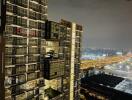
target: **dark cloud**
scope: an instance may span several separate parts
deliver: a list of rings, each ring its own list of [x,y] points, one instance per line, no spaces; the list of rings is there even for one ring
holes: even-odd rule
[[[132,5],[132,1],[130,0],[48,0],[49,2],[48,12],[50,20],[54,20],[58,21],[62,18],[72,21],[76,22],[83,25],[84,27],[83,40],[83,44],[82,42],[83,47],[90,47],[109,48],[107,47],[114,48],[132,48]]]

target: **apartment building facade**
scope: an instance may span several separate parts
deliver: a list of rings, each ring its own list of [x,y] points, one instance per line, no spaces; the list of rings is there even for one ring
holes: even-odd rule
[[[1,48],[1,57],[0,55],[1,61],[0,65],[1,71],[0,76],[1,80],[0,81],[1,85],[0,90],[1,88],[0,94],[1,100],[59,100],[79,100],[80,78],[79,80],[80,68],[80,57],[81,39],[81,35],[83,31],[82,26],[65,20],[61,20],[60,22],[50,21],[47,20],[47,8],[48,0],[6,0],[6,15],[5,20],[6,18],[5,28],[2,28],[5,24],[1,24],[1,29],[5,29],[4,32],[1,30],[2,35],[1,36],[1,40],[0,44]],[[0,17],[3,18],[5,17]]]
[[[75,23],[64,20],[61,20],[60,25],[61,23],[61,27],[65,27],[67,32],[66,32],[64,41],[65,47],[64,51],[65,57],[65,71],[64,80],[69,80],[66,85],[68,89],[63,90],[65,91],[66,90],[65,94],[66,98],[69,98],[69,100],[79,100],[80,83],[80,57],[81,53],[80,55],[81,41],[81,36],[83,31],[82,26]]]
[[[34,99],[39,100],[43,99],[44,89],[44,79],[41,74],[41,55],[45,54],[45,47],[44,47],[40,45],[45,45],[45,40],[43,35],[45,34],[44,30],[45,26],[45,20],[47,20],[47,0],[4,0],[2,1],[6,1],[6,14],[5,18],[6,18],[5,30],[3,36],[5,41],[4,48],[4,58],[2,58],[4,65],[2,68],[4,73],[0,73],[3,75],[2,80],[3,78],[2,83],[4,83],[4,85],[2,85],[3,89],[1,95],[1,100],[29,100]]]

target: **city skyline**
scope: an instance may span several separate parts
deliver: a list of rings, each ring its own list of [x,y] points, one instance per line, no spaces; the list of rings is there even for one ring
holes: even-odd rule
[[[131,44],[132,40],[132,27],[131,29],[132,23],[132,12],[131,14],[132,8],[132,1],[130,0],[86,0],[80,1],[82,0],[53,0],[55,1],[49,0],[49,8],[48,10],[50,19],[58,20],[61,18],[62,18],[76,22],[82,24],[84,28],[83,39],[82,38],[83,42],[82,41],[83,48],[91,47],[104,48],[132,48]]]

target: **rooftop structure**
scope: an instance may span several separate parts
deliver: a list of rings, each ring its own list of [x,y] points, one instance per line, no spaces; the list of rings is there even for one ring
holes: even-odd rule
[[[131,100],[132,98],[132,90],[131,92],[132,84],[131,86],[132,82],[132,81],[127,79],[125,79],[121,77],[116,76],[107,74],[104,72],[100,71],[96,71],[95,73],[87,75],[83,78],[81,80],[81,93],[88,99],[90,97],[97,98],[94,100],[110,100],[108,99],[117,100],[123,100],[127,98],[127,100]]]

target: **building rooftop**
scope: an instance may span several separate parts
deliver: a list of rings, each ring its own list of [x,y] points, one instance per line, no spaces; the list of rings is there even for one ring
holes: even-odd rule
[[[99,75],[95,75],[88,77],[86,77],[83,81],[83,83],[88,83],[89,82],[102,85],[110,87],[114,87],[118,84],[124,79],[119,77],[118,77],[105,74],[97,74]]]
[[[87,89],[91,91],[94,91],[103,95],[104,95],[109,98],[113,100],[113,99],[116,100],[114,99],[120,100],[124,100],[124,98],[132,98],[132,80],[129,80],[124,78],[111,75],[110,75],[103,73],[97,73],[99,74],[95,74],[91,76],[87,76],[87,75],[83,78],[81,80],[81,86],[83,89]]]
[[[120,91],[121,91],[132,94],[132,80],[124,79],[126,80],[124,80],[117,85],[116,85],[115,89],[119,90]]]

